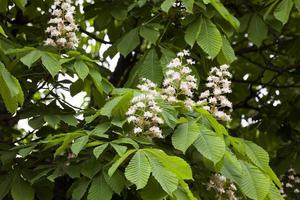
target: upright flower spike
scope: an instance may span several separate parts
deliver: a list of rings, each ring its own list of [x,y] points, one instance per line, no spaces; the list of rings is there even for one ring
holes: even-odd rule
[[[163,119],[160,117],[161,109],[157,103],[156,100],[160,94],[155,90],[157,86],[151,81],[147,79],[143,78],[142,80],[142,84],[139,84],[137,87],[141,90],[142,94],[138,95],[133,98],[131,102],[133,104],[129,108],[126,114],[128,118],[127,117],[127,121],[134,124],[134,128],[133,130],[134,134],[139,135],[145,135],[151,137],[163,138],[162,131],[159,127],[159,125],[164,123]]]
[[[194,90],[198,89],[197,88],[196,79],[194,75],[190,75],[192,71],[189,66],[196,63],[190,58],[186,59],[190,54],[188,50],[184,50],[178,53],[176,58],[173,59],[167,66],[166,76],[163,82],[162,97],[170,103],[174,103],[179,100],[183,100],[187,108],[191,110],[195,103],[192,99]]]
[[[48,37],[45,41],[44,44],[48,46],[52,46],[57,47],[62,49],[65,48],[75,49],[78,45],[78,39],[76,35],[77,27],[75,23],[73,13],[74,15],[75,7],[71,5],[73,4],[71,0],[55,0],[53,5],[51,6],[52,18],[48,21],[49,25],[47,29],[46,30],[47,35],[48,33]]]
[[[214,115],[217,119],[225,121],[231,121],[231,116],[223,111],[226,109],[232,110],[232,104],[225,95],[226,94],[231,93],[231,81],[228,79],[231,78],[231,74],[228,70],[229,66],[227,65],[223,65],[219,67],[221,68],[213,67],[211,70],[207,79],[207,84],[208,90],[205,91],[200,94],[198,103],[196,104],[203,106],[203,108],[207,110]]]

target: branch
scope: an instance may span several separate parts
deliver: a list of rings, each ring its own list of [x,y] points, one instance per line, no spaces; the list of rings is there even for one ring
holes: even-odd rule
[[[91,33],[87,31],[81,27],[79,25],[79,31],[86,34],[87,35],[92,38],[101,43],[106,44],[112,44],[112,42],[108,41],[106,41],[98,37],[92,33]]]

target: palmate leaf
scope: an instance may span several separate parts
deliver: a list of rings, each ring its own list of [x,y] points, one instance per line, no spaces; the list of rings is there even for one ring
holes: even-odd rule
[[[257,14],[254,14],[251,19],[250,22],[248,30],[249,38],[249,40],[253,42],[255,45],[259,47],[262,43],[263,40],[266,39],[268,31],[268,27],[267,26],[263,20],[262,17]]]
[[[109,200],[112,198],[113,192],[112,190],[106,182],[104,177],[102,174],[98,174],[97,176],[93,178],[91,185],[89,189],[88,196],[87,195],[87,200],[100,200],[98,199],[105,200]]]
[[[161,8],[164,12],[168,12],[169,10],[175,2],[175,0],[163,0],[165,1],[161,4]]]
[[[74,141],[75,142],[71,145],[71,149],[72,151],[75,155],[79,155],[78,154],[83,148],[87,143],[89,138],[88,136],[83,136],[79,138]]]
[[[197,139],[200,132],[200,125],[195,121],[189,121],[189,122],[179,125],[172,136],[172,143],[175,148],[182,151],[184,153],[195,141]]]
[[[284,199],[280,193],[279,191],[274,184],[271,184],[270,188],[269,193],[265,199],[266,200],[284,200]]]
[[[43,52],[42,57],[42,63],[44,66],[48,71],[51,75],[53,77],[58,74],[61,69],[61,65],[60,63],[51,53]]]
[[[192,47],[196,41],[199,36],[202,24],[202,19],[200,18],[198,18],[191,23],[189,25],[185,33],[185,34],[184,38],[187,43],[188,44]]]
[[[18,105],[23,105],[24,99],[24,95],[21,87],[19,82],[15,77],[11,75],[2,62],[0,62],[0,94],[8,111],[12,113],[16,112]]]
[[[89,68],[85,63],[85,62],[81,60],[77,60],[74,64],[74,68],[76,72],[80,79],[84,80],[88,75],[89,73]]]
[[[98,146],[95,148],[94,148],[93,152],[94,156],[98,159],[100,155],[101,155],[108,145],[108,143],[104,143],[106,144],[103,144],[99,146]]]
[[[254,143],[249,141],[245,141],[244,144],[245,148],[245,152],[248,158],[258,167],[262,170],[267,171],[267,170],[269,167],[269,156],[267,152],[262,148]]]
[[[238,20],[239,19],[237,19],[231,14],[229,12],[220,1],[221,0],[205,0],[206,3],[211,3],[214,7],[224,19],[228,21],[236,30],[238,29],[240,24]]]
[[[218,136],[212,131],[205,127],[201,127],[199,136],[194,143],[195,148],[205,157],[210,160],[215,164],[219,162],[222,158],[224,156],[225,150],[225,144],[224,139]]]
[[[184,4],[186,8],[187,12],[192,13],[193,13],[193,8],[194,0],[182,0],[182,1]]]
[[[265,199],[265,198],[269,192],[271,184],[271,180],[260,170],[255,166],[245,161],[240,161],[242,168],[242,176],[238,184],[242,192],[250,198],[254,200],[261,200]]]
[[[80,179],[76,182],[74,187],[72,191],[72,200],[81,200],[84,195],[85,194],[90,183],[90,180],[84,177]]]
[[[226,63],[224,64],[229,64],[236,60],[238,58],[235,55],[234,51],[232,47],[229,42],[225,36],[222,36],[222,47],[221,51],[218,56],[217,58],[219,63],[223,64]]]
[[[163,190],[158,182],[151,176],[146,187],[142,189],[140,193],[143,200],[164,200],[168,194]]]
[[[222,45],[222,38],[220,33],[215,24],[213,24],[210,20],[206,18],[202,18],[202,23],[198,39],[197,40],[198,45],[203,49],[203,51],[207,53],[211,58],[215,58],[217,56],[221,49]]]
[[[162,82],[163,76],[162,68],[160,64],[158,56],[155,49],[153,48],[147,53],[143,62],[141,66],[141,68],[139,72],[139,77],[142,78],[146,78],[154,82],[155,83],[159,84]]]
[[[124,174],[117,170],[114,174],[110,177],[107,173],[103,172],[104,177],[107,183],[111,188],[114,192],[120,195],[120,194],[124,188],[126,183],[126,181],[124,177]]]
[[[35,62],[42,56],[42,52],[38,50],[34,50],[32,51],[21,58],[20,61],[28,67],[30,68],[34,62]]]
[[[159,183],[163,189],[163,190],[169,194],[171,194],[176,190],[178,185],[178,181],[179,181],[176,175],[170,171],[165,168],[157,159],[157,158],[152,155],[148,153],[146,153],[147,157],[149,160],[151,166],[152,172],[152,174],[154,177]]]
[[[193,179],[192,175],[192,171],[189,165],[186,161],[179,157],[175,156],[171,156],[167,155],[164,151],[157,149],[145,149],[145,152],[147,152],[147,154],[151,154],[153,156],[168,170],[176,174],[177,177],[184,180],[189,179]]]
[[[19,178],[18,176],[14,182],[13,182],[11,190],[11,193],[13,200],[33,200],[34,198],[34,190],[31,185],[28,182],[24,181],[19,175]]]
[[[235,155],[228,151],[226,151],[224,155],[224,158],[223,165],[221,169],[221,173],[226,177],[230,179],[235,182],[237,182],[241,179],[242,173],[242,167],[239,161],[236,157]]]
[[[145,154],[142,150],[138,150],[140,151],[137,151],[130,161],[128,165],[125,170],[125,176],[128,180],[136,185],[137,189],[140,189],[146,186],[147,183],[151,172],[151,167],[147,158]]]
[[[101,115],[107,116],[108,117],[115,116],[120,117],[124,116],[125,113],[128,108],[133,95],[133,91],[124,94],[124,95],[116,97],[109,101],[102,107],[100,111]]]
[[[118,45],[117,44],[117,48],[124,57],[125,55],[125,57],[139,45],[140,41],[138,30],[138,28],[135,28],[131,30],[122,37]]]
[[[289,18],[291,10],[292,10],[294,4],[293,0],[282,0],[277,6],[274,11],[274,17],[277,19],[283,23],[281,24],[286,24]]]
[[[109,167],[108,174],[110,176],[112,176],[119,166],[124,162],[126,158],[136,151],[137,150],[128,150],[128,151],[116,160],[110,168]]]

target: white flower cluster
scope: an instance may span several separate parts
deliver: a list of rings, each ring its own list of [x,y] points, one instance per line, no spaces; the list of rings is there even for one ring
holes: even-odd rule
[[[142,79],[142,83],[137,86],[143,93],[134,97],[131,101],[132,105],[129,108],[126,114],[128,117],[127,119],[129,123],[133,123],[134,127],[133,131],[136,135],[140,134],[149,136],[154,137],[162,138],[162,131],[159,127],[159,125],[164,123],[163,119],[160,117],[161,109],[158,105],[156,100],[160,94],[155,90],[157,86],[153,82],[149,80],[144,78]]]
[[[226,194],[229,200],[238,200],[237,196],[236,198],[235,191],[237,190],[236,186],[232,183],[227,181],[225,176],[218,174],[213,174],[215,175],[211,176],[209,183],[207,185],[207,190],[209,190],[213,189],[216,193],[216,199],[222,199],[222,196]]]
[[[283,197],[287,198],[288,197],[295,197],[295,199],[300,199],[300,175],[296,173],[296,172],[294,168],[290,168],[287,173],[287,174],[281,177],[282,185],[284,187],[279,190]]]
[[[75,23],[73,13],[74,15],[75,7],[71,5],[72,1],[70,0],[55,0],[53,6],[52,4],[51,10],[53,18],[50,19],[48,23],[50,24],[46,31],[49,35],[49,38],[46,39],[45,44],[46,45],[52,46],[60,48],[68,48],[73,49],[77,47],[79,42],[77,37],[76,34],[77,26]]]
[[[173,59],[167,66],[166,77],[163,82],[162,97],[164,99],[171,103],[175,103],[181,98],[183,99],[187,108],[191,110],[194,103],[192,99],[194,91],[192,91],[197,89],[196,79],[195,76],[191,75],[191,70],[189,66],[195,63],[191,58],[186,59],[186,56],[190,55],[189,51],[185,50],[178,53],[176,58]]]
[[[199,101],[197,103],[198,105],[202,105],[204,109],[208,110],[208,111],[214,115],[217,119],[225,121],[230,121],[231,119],[230,115],[225,113],[223,110],[226,109],[232,109],[232,104],[227,98],[224,94],[230,93],[232,92],[231,87],[231,81],[228,79],[231,78],[231,74],[228,70],[229,66],[227,65],[223,65],[219,67],[221,68],[213,67],[211,70],[207,79],[207,81],[208,81],[206,85],[209,89],[201,93],[199,97]]]

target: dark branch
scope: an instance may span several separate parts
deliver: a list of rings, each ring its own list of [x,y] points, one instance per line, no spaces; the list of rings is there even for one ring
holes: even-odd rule
[[[106,41],[98,37],[92,33],[91,33],[87,31],[81,27],[79,27],[79,31],[86,34],[87,35],[92,38],[101,43],[106,44],[112,44],[112,42]]]

